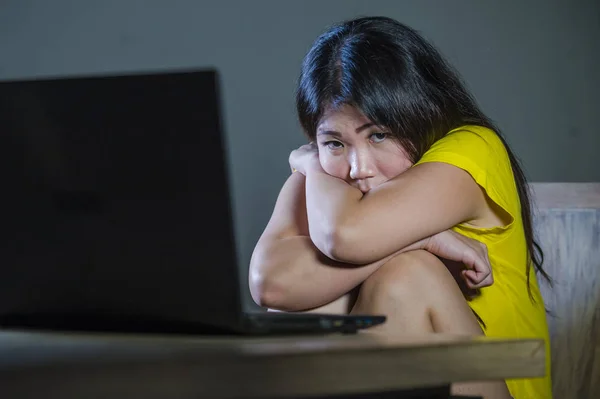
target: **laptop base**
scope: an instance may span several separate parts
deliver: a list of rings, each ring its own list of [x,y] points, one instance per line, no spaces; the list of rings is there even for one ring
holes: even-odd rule
[[[327,314],[305,313],[287,313],[271,312],[243,313],[241,322],[237,326],[223,327],[207,323],[184,322],[171,320],[160,320],[135,316],[108,314],[73,313],[50,312],[44,313],[11,314],[0,316],[0,329],[19,329],[55,331],[98,332],[114,333],[194,335],[198,336],[209,335],[246,335],[263,336],[309,334],[347,333],[355,333],[359,330],[371,327],[385,322],[385,316],[333,315]]]

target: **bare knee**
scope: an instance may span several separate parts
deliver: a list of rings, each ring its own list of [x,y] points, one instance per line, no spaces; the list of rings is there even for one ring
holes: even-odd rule
[[[425,251],[413,251],[394,257],[369,277],[362,285],[353,313],[378,313],[387,315],[390,328],[406,330],[407,325],[414,323],[413,331],[447,332],[474,335],[480,335],[482,332],[475,318],[455,280],[444,264],[435,256]]]
[[[397,255],[382,266],[364,282],[361,291],[365,293],[370,291],[372,295],[384,296],[390,299],[401,300],[406,298],[406,296],[420,296],[434,290],[439,291],[439,287],[451,284],[456,285],[455,281],[445,266],[438,258],[426,251],[418,250]]]

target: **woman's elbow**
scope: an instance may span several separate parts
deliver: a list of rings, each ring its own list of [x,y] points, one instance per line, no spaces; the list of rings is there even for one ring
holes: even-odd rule
[[[286,288],[286,275],[282,272],[282,268],[268,261],[271,257],[267,254],[255,253],[252,258],[249,270],[248,280],[251,297],[258,306],[281,310],[287,307],[286,303],[289,289]]]
[[[351,228],[340,226],[335,229],[327,233],[325,238],[323,248],[320,249],[326,256],[333,260],[344,263],[355,264],[360,264],[364,263],[364,259],[362,248],[355,234]]]
[[[249,286],[251,297],[258,306],[269,308],[278,308],[282,299],[281,290],[272,275],[273,274],[267,273],[262,267],[251,265],[249,272]]]

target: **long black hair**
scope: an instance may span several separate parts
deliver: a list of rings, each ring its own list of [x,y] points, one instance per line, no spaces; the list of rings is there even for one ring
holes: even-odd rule
[[[490,129],[497,133],[506,148],[519,194],[528,258],[526,270],[528,290],[531,298],[530,283],[531,264],[551,284],[551,279],[542,267],[543,253],[534,236],[528,186],[523,170],[497,126],[483,113],[455,70],[448,64],[437,50],[413,29],[395,20],[385,17],[362,17],[334,25],[318,37],[303,60],[295,98],[300,125],[311,140],[315,139],[318,123],[327,109],[347,105],[355,107],[375,124],[386,127],[407,152],[414,164],[434,143],[450,131],[464,125],[479,125]]]

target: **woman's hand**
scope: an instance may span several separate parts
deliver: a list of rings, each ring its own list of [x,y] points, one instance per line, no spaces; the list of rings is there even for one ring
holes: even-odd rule
[[[313,142],[308,144],[304,145],[293,151],[291,153],[289,157],[289,162],[292,172],[298,172],[305,175],[310,168],[320,168],[320,165],[318,153],[318,149],[315,142]]]
[[[483,243],[463,236],[451,230],[447,230],[442,232],[421,241],[419,246],[424,249],[433,254],[446,259],[463,263],[468,268],[461,272],[463,277],[469,289],[476,289],[492,285],[493,281],[492,268],[488,256],[487,247]]]

